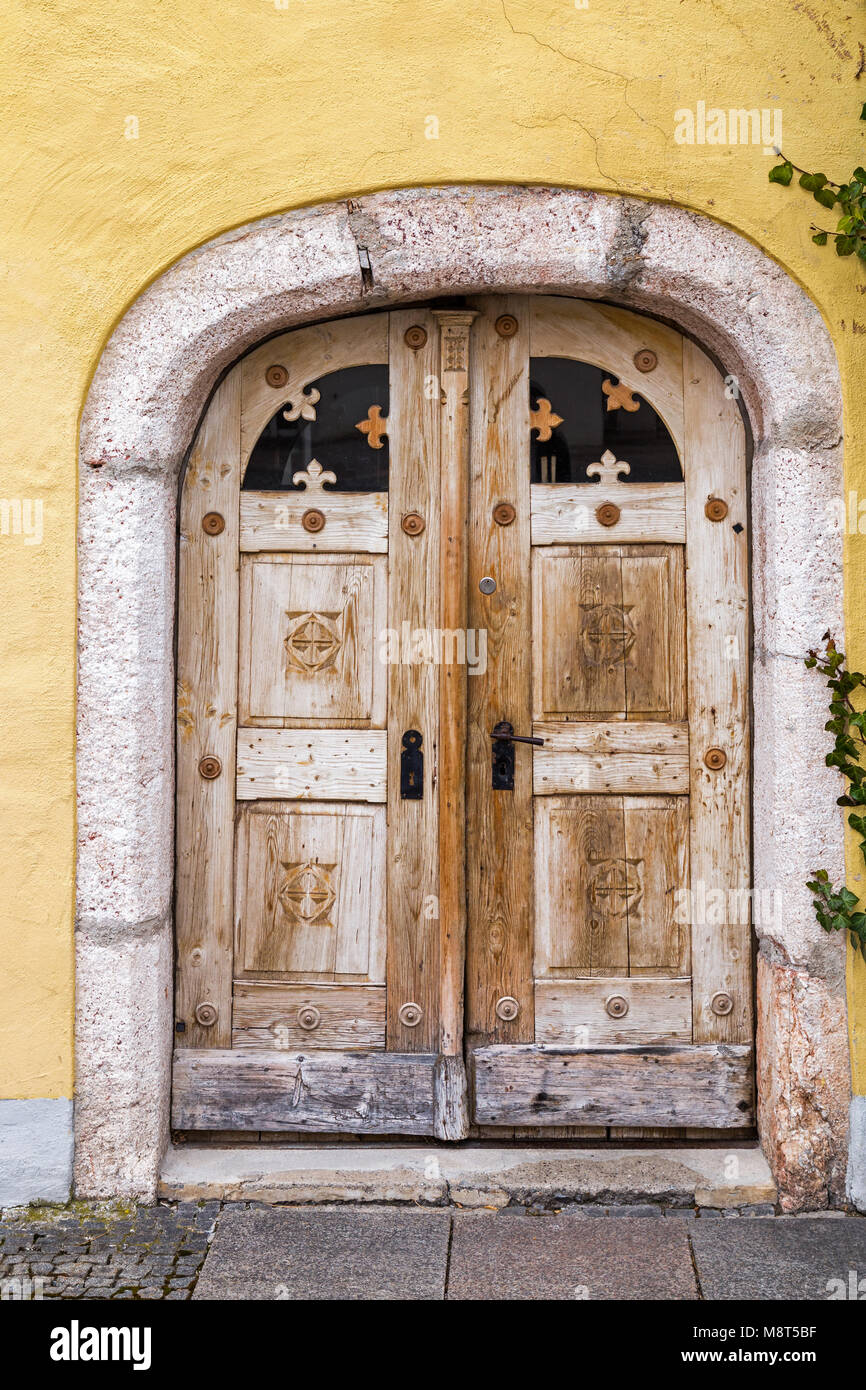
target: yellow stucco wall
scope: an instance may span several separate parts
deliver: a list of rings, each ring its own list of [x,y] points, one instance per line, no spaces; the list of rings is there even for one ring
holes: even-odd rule
[[[754,145],[681,145],[673,139],[677,108],[782,108],[784,149],[797,163],[840,179],[865,160],[859,115],[866,79],[856,80],[866,15],[860,0],[588,0],[330,0],[50,0],[14,0],[7,8],[7,80],[2,113],[5,255],[0,305],[6,354],[0,385],[4,442],[0,497],[44,502],[44,540],[28,545],[23,535],[1,535],[2,655],[0,662],[0,961],[0,1097],[69,1096],[72,1076],[73,745],[76,441],[80,409],[102,347],[132,299],[177,256],[232,226],[284,209],[392,186],[475,181],[562,184],[672,201],[716,217],[760,244],[807,289],[826,317],[843,369],[848,440],[847,485],[866,500],[866,268],[811,245],[809,223],[834,224],[804,193],[768,185],[769,159]],[[848,538],[848,644],[854,661],[866,665],[866,541]],[[866,1093],[866,967],[850,971],[859,1027],[855,1089]]]

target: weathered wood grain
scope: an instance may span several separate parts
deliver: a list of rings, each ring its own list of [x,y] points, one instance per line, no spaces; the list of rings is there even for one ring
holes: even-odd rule
[[[518,1042],[534,1038],[532,970],[533,928],[532,760],[529,748],[517,747],[514,791],[491,790],[491,730],[500,719],[510,722],[517,733],[528,733],[531,720],[531,669],[532,630],[530,552],[529,301],[500,297],[476,301],[480,314],[473,327],[473,373],[470,387],[471,431],[471,503],[469,569],[469,625],[487,634],[487,669],[470,678],[467,771],[468,856],[467,1031],[479,1039]],[[518,1000],[519,1011],[514,1021],[504,1021],[496,1015],[497,1000],[507,996]],[[494,506],[510,502],[516,514],[512,525],[497,526],[491,517]],[[510,338],[496,333],[495,319],[508,312],[518,320],[518,332]],[[498,585],[493,594],[481,594],[478,583],[487,575]]]
[[[187,1049],[175,1051],[172,1124],[179,1129],[334,1131],[373,1134],[431,1134],[433,1129],[436,1057],[431,1054],[401,1054],[384,1052],[304,1051],[279,1054],[272,1051]]]
[[[386,808],[367,804],[253,802],[240,807],[237,841],[235,972],[252,976],[278,974],[292,979],[376,983],[385,982],[385,864]]]
[[[723,380],[710,360],[693,342],[684,342],[686,455],[688,661],[691,770],[691,869],[693,898],[696,908],[710,891],[725,894],[730,907],[727,922],[699,920],[709,915],[696,910],[692,920],[694,1041],[748,1042],[752,1035],[751,951],[747,888],[752,884],[750,867],[748,510],[746,488],[744,431],[736,401],[726,398]],[[723,522],[712,522],[705,514],[705,505],[712,495],[726,500],[729,510]],[[703,761],[708,748],[719,748],[727,755],[723,769],[712,772]],[[713,1011],[712,1001],[718,994],[728,995],[734,1007],[726,1014]]]
[[[578,795],[541,798],[536,811],[536,975],[541,978],[644,975],[681,976],[689,972],[687,803],[683,797]]]
[[[465,1093],[465,1079],[461,1081],[464,1022],[464,988],[466,949],[466,880],[467,670],[465,662],[448,659],[439,669],[440,728],[438,782],[439,834],[439,936],[440,1016],[439,1051],[450,1060],[440,1065],[440,1075],[447,1083],[444,1100],[439,1106],[440,1126],[456,1138],[466,1119],[462,1102],[452,1106],[448,1097]],[[470,444],[469,431],[470,332],[476,316],[475,310],[434,310],[439,327],[440,435],[439,499],[440,537],[439,578],[442,628],[450,633],[467,632],[467,609]]]
[[[310,799],[379,802],[386,801],[387,765],[386,731],[375,729],[285,729],[241,728],[237,737],[237,798],[242,801],[260,798]]]
[[[311,1048],[331,1050],[377,1050],[385,1048],[385,990],[383,986],[291,984],[235,980],[234,992],[232,1047],[298,1052]],[[309,1025],[315,1018],[314,1009],[320,1017],[314,1028],[302,1026],[302,1021]]]
[[[475,1117],[479,1124],[563,1124],[650,1125],[664,1129],[686,1125],[743,1128],[755,1123],[751,1047],[726,1044],[694,1046],[615,1046],[583,1049],[492,1046],[473,1053]]]
[[[535,721],[533,735],[544,738],[544,746],[533,749],[533,788],[536,796],[563,793],[654,793],[687,794],[689,789],[689,732],[687,723],[637,722],[559,722]]]
[[[547,1045],[594,1047],[612,1044],[650,1045],[691,1041],[691,979],[664,979],[609,977],[602,980],[536,980],[536,1043]],[[608,1001],[619,998],[625,999],[629,1011],[622,1017],[612,1017],[606,1008]]]
[[[388,549],[388,493],[337,493],[327,490],[308,497],[301,488],[290,492],[242,492],[240,500],[240,548],[241,552],[386,553]],[[315,508],[325,516],[325,525],[320,531],[310,532],[302,524],[304,513]]]
[[[533,546],[572,543],[618,544],[638,541],[683,543],[685,539],[685,504],[683,483],[674,483],[601,485],[589,484],[535,484],[531,486],[531,533]],[[620,519],[612,526],[602,525],[596,514],[598,506],[610,501],[620,509]]]
[[[387,672],[379,636],[386,625],[388,574],[386,557],[353,556],[267,555],[241,558],[239,716],[241,725],[255,724],[270,727],[385,727],[387,702]]]
[[[178,591],[176,933],[176,1018],[185,1028],[177,1036],[179,1047],[224,1047],[230,1042],[233,902],[234,775],[237,710],[238,622],[238,536],[240,380],[234,372],[219,386],[194,443],[184,479],[181,500]],[[215,779],[203,778],[198,767],[203,757],[219,758],[222,771]],[[220,513],[225,527],[219,535],[207,534],[201,525],[205,514]],[[199,1025],[194,1011],[207,1003],[217,1012],[211,1026]]]
[[[438,668],[429,662],[406,660],[402,633],[427,633],[440,625],[439,570],[440,529],[439,512],[439,400],[424,386],[439,370],[438,326],[431,312],[417,308],[391,315],[389,437],[391,459],[388,610],[388,628],[400,637],[399,657],[388,665],[388,847],[387,851],[388,989],[388,1046],[398,1052],[434,1052],[438,1047],[439,963],[437,903],[439,893],[437,772],[439,728]],[[424,765],[424,793],[421,800],[403,800],[399,791],[403,734],[412,728],[422,733]],[[426,330],[427,342],[414,353],[405,342],[404,333],[414,324]],[[400,1006],[411,1001],[423,1011],[417,1027],[406,1026],[399,1017]],[[403,518],[414,511],[425,521],[424,529],[419,535],[406,534],[401,525]]]

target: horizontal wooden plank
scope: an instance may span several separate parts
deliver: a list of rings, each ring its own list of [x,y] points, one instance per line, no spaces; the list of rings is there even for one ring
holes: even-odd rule
[[[645,484],[636,483],[534,484],[531,488],[531,541],[533,545],[586,542],[602,543],[653,542],[685,543],[685,500],[684,483]],[[620,509],[620,518],[612,525],[604,525],[597,517],[597,510],[602,503],[613,503]]]
[[[172,1123],[178,1129],[333,1131],[372,1134],[428,1134],[433,1132],[436,1056],[428,1054],[404,1054],[380,1052],[310,1051],[282,1053],[241,1049],[176,1049],[174,1056]]]
[[[240,801],[267,798],[384,802],[386,797],[387,763],[387,730],[325,729],[308,730],[289,729],[239,728],[237,740],[237,796]]]
[[[555,1049],[537,1046],[492,1046],[473,1053],[475,1122],[502,1125],[584,1124],[653,1126],[666,1129],[686,1125],[725,1128],[749,1128],[755,1123],[751,1046],[713,1044],[696,1046],[616,1046],[582,1049]]]
[[[533,725],[533,735],[544,739],[544,746],[533,749],[533,787],[535,795],[579,793],[689,794],[689,731],[687,722],[659,723],[652,721],[567,722],[563,723],[540,721]]]
[[[234,986],[232,1028],[232,1046],[265,1050],[302,1051],[306,1048],[365,1050],[385,1049],[385,988],[359,985],[321,985],[236,981]]]
[[[388,494],[383,492],[357,493],[332,493],[326,489],[308,495],[302,490],[287,492],[240,492],[240,548],[242,552],[280,551],[386,553],[388,546]],[[303,515],[313,508],[325,516],[325,526],[319,531],[308,531],[302,524]]]
[[[611,1044],[644,1045],[691,1041],[691,978],[661,979],[607,977],[602,979],[556,980],[536,980],[535,992],[536,1041],[540,1044],[591,1047]],[[621,1017],[614,1016],[622,1009],[623,1000],[628,1011]]]

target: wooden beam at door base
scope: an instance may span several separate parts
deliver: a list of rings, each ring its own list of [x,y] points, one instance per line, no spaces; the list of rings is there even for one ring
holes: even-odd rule
[[[430,1134],[434,1132],[437,1059],[435,1055],[333,1051],[275,1054],[271,1051],[216,1049],[175,1050],[172,1123],[175,1129],[204,1130],[278,1130],[380,1134]]]
[[[693,1046],[614,1046],[592,1049],[557,1049],[534,1046],[494,1046],[476,1050],[473,1056],[476,1123],[490,1125],[634,1125],[667,1128],[686,1126],[745,1128],[755,1125],[751,1046],[720,1044]]]

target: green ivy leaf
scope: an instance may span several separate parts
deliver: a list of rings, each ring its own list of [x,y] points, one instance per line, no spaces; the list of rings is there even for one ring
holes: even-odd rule
[[[769,171],[769,181],[787,186],[790,185],[793,175],[793,166],[786,161],[781,164],[776,166]]]
[[[830,189],[823,188],[816,190],[813,194],[813,198],[824,207],[833,208],[837,200],[837,195]]]
[[[799,182],[800,186],[809,191],[814,192],[824,187],[828,183],[827,176],[822,173],[809,174],[804,172],[800,177]]]
[[[848,256],[854,253],[855,245],[854,239],[848,236],[839,236],[836,240],[835,250],[837,255],[841,257]]]
[[[813,236],[812,240],[816,245],[823,246],[827,245],[828,236],[828,232],[820,232]],[[813,661],[806,660],[806,666],[813,666],[817,663]]]

